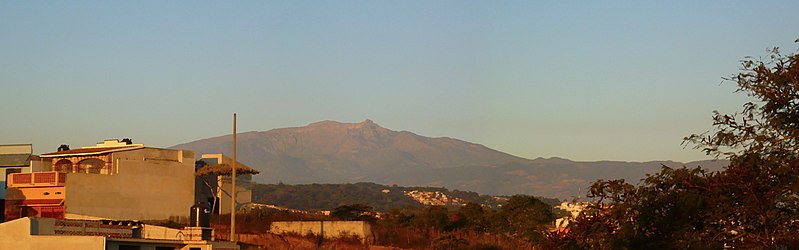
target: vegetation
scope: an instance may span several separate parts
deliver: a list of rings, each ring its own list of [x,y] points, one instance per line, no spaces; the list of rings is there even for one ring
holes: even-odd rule
[[[389,186],[372,183],[338,184],[313,184],[289,185],[281,184],[253,184],[253,202],[276,205],[282,207],[304,210],[331,210],[343,205],[362,204],[372,207],[375,211],[382,212],[397,208],[404,209],[421,208],[422,204],[403,193],[415,190],[419,191],[440,192],[450,197],[462,200],[464,204],[471,202],[495,208],[504,201],[503,197],[497,198],[468,191],[450,190],[444,188],[428,187],[411,187]],[[550,205],[558,204],[560,200],[549,198],[542,198],[537,198]],[[463,204],[450,204],[450,208],[456,208]]]
[[[370,206],[379,211],[387,210],[391,207],[418,207],[422,205],[406,196],[399,190],[393,190],[387,193],[382,192],[388,187],[372,183],[342,184],[321,184],[287,185],[281,183],[279,184],[255,184],[253,187],[253,202],[268,204],[273,204],[282,207],[304,210],[331,210],[342,205],[359,204],[365,204]]]
[[[340,206],[333,210],[331,214],[334,218],[341,220],[350,221],[363,221],[374,222],[375,218],[369,214],[373,208],[369,206],[361,204],[353,204],[351,205],[346,205]]]
[[[620,180],[600,180],[592,185],[588,194],[596,202],[571,226],[569,234],[553,236],[548,244],[564,248],[623,249],[669,248],[682,249],[758,248],[766,249],[799,247],[799,164],[799,54],[782,55],[776,47],[764,58],[746,58],[739,73],[724,79],[738,84],[738,91],[756,99],[745,104],[741,112],[733,114],[714,113],[713,119],[714,131],[704,134],[694,134],[684,139],[710,155],[729,158],[731,164],[720,172],[708,172],[700,168],[688,168],[672,169],[664,166],[660,172],[649,176],[637,187]]]
[[[499,209],[493,209],[471,202],[454,210],[444,206],[420,206],[408,208],[396,208],[384,213],[375,213],[370,206],[361,204],[351,204],[339,206],[331,212],[330,216],[326,216],[321,213],[311,213],[300,211],[277,209],[264,206],[252,206],[237,214],[237,232],[253,235],[262,235],[267,238],[275,238],[268,233],[268,229],[273,221],[318,220],[362,220],[371,222],[376,239],[369,244],[417,249],[517,249],[522,248],[531,249],[542,242],[553,219],[552,207],[534,197],[523,195],[511,196]],[[217,239],[226,239],[229,232],[229,214],[211,217],[212,225],[216,230]],[[284,241],[291,237],[301,241],[301,236],[280,236]],[[345,240],[351,245],[359,241]],[[317,246],[329,243],[315,242]]]
[[[554,218],[551,206],[547,205],[535,197],[523,195],[514,195],[498,210],[488,209],[476,203],[468,203],[455,210],[451,210],[443,206],[429,206],[419,210],[411,211],[406,211],[395,209],[383,214],[376,226],[378,244],[406,248],[419,248],[421,244],[429,244],[435,249],[466,249],[471,248],[478,249],[513,249],[523,246],[532,246],[542,242],[545,238],[547,229],[552,225]]]

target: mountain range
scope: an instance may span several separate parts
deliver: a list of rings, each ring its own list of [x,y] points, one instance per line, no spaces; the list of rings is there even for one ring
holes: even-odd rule
[[[635,184],[649,173],[657,173],[661,167],[701,166],[712,171],[720,170],[728,161],[703,161],[684,163],[669,161],[632,162],[610,161],[582,162],[559,158],[524,159],[477,144],[447,137],[435,138],[422,136],[406,131],[395,131],[382,127],[370,120],[358,123],[344,123],[332,121],[316,122],[303,127],[273,129],[268,131],[238,133],[237,138],[237,159],[261,172],[252,179],[259,183],[280,183],[291,184],[372,182],[390,185],[443,187],[492,195],[524,194],[565,199],[584,195],[587,188],[597,179],[625,179]],[[171,148],[192,150],[201,153],[222,153],[230,155],[232,150],[232,135],[224,135],[176,145]]]

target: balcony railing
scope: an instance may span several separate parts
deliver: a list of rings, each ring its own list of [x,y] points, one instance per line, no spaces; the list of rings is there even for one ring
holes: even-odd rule
[[[9,174],[7,182],[9,187],[36,187],[59,186],[64,186],[66,181],[66,175],[67,174],[53,171],[46,172],[20,173]]]

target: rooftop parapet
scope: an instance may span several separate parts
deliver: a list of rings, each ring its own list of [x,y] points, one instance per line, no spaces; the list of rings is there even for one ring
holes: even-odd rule
[[[45,172],[19,173],[9,174],[8,187],[42,187],[65,186],[66,180],[66,174],[53,171],[49,171]]]

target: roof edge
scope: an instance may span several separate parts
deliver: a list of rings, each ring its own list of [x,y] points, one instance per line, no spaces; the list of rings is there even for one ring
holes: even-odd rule
[[[136,146],[132,146],[113,148],[108,148],[107,150],[95,151],[91,152],[73,153],[67,152],[73,150],[63,151],[68,153],[55,152],[40,155],[41,158],[51,158],[67,156],[79,156],[94,155],[110,153],[117,152],[126,151],[145,148],[144,146]],[[95,148],[98,149],[103,149],[101,148]],[[76,150],[81,150],[80,148]]]

